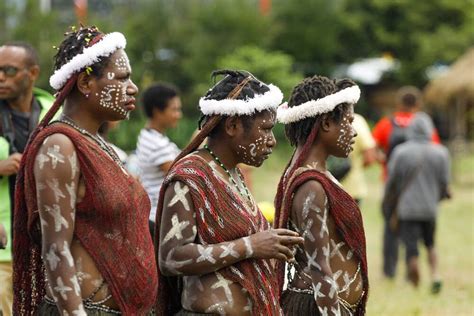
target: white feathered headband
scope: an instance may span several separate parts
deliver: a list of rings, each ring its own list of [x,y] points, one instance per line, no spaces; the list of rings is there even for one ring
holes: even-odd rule
[[[271,84],[266,86],[270,89],[262,94],[257,94],[253,97],[244,99],[246,100],[235,99],[231,96],[225,99],[219,100],[202,97],[199,102],[199,106],[202,113],[207,116],[216,115],[238,116],[245,115],[251,115],[257,112],[270,109],[276,110],[283,100],[283,95],[279,88]],[[250,74],[245,80],[254,79]],[[261,81],[260,85],[265,85]]]
[[[107,57],[109,56],[119,49],[124,49],[126,46],[126,40],[123,34],[118,32],[115,32],[104,35],[97,43],[84,49],[82,53],[75,56],[68,62],[55,71],[53,75],[51,76],[49,81],[52,88],[56,90],[61,90],[68,80],[76,73],[89,66],[91,66],[98,62],[101,57]]]
[[[304,119],[333,111],[336,106],[343,103],[348,103],[353,104],[357,103],[360,97],[360,90],[358,86],[355,85],[339,91],[335,93],[316,100],[311,100],[294,107],[288,107],[287,102],[278,107],[277,114],[277,121],[284,124],[294,123]]]

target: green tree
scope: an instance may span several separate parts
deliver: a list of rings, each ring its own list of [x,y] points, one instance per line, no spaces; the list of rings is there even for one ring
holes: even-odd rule
[[[304,78],[301,73],[292,70],[293,62],[293,58],[289,55],[279,52],[272,52],[266,51],[259,47],[255,46],[244,46],[239,48],[234,52],[218,59],[217,63],[217,67],[221,69],[240,69],[249,71],[262,81],[269,83],[273,83],[281,89],[285,97],[288,97],[293,87]]]
[[[403,0],[391,1],[377,0],[345,0],[341,6],[343,28],[339,38],[339,42],[345,44],[347,49],[340,49],[339,53],[342,60],[350,60],[355,58],[379,55],[383,52],[389,52],[402,62],[398,80],[404,83],[411,83],[421,85],[427,81],[424,75],[425,68],[436,62],[450,63],[462,54],[470,46],[474,45],[474,2],[470,0],[458,0],[454,1],[446,0],[417,1]]]
[[[337,5],[338,1],[316,0],[301,0],[297,1],[275,0],[273,7],[273,22],[272,27],[276,33],[273,41],[271,47],[275,49],[280,50],[294,57],[297,66],[305,75],[320,74],[329,75],[335,63],[337,63],[337,50],[341,48],[338,38],[339,30],[341,26],[340,19],[340,13]]]

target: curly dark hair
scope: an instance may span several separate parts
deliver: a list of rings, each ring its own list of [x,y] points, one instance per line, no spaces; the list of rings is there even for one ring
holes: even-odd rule
[[[316,100],[332,94],[349,87],[356,85],[355,82],[350,79],[333,80],[322,76],[315,76],[306,78],[293,89],[288,102],[288,106],[291,107],[297,106],[311,100]],[[304,144],[315,125],[320,122],[325,116],[336,122],[340,122],[344,114],[349,108],[349,104],[345,103],[341,104],[337,105],[333,111],[313,117],[307,118],[297,122],[290,123],[285,126],[285,133],[292,146]]]
[[[54,70],[59,69],[77,55],[82,53],[84,49],[90,46],[93,39],[102,34],[96,26],[84,27],[81,26],[78,30],[73,29],[73,31],[65,33],[66,38],[62,41],[54,58]],[[92,69],[92,74],[98,77],[102,77],[103,71],[109,63],[110,57],[100,57],[98,61],[95,64],[90,66]]]

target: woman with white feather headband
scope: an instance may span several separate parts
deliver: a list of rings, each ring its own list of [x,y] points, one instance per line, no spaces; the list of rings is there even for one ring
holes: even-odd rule
[[[351,151],[356,133],[351,123],[354,118],[354,106],[360,97],[360,90],[351,79],[334,80],[319,75],[306,79],[294,88],[288,102],[280,106],[277,112],[277,120],[285,125],[285,132],[291,144],[296,147],[294,154],[280,180],[276,200],[274,228],[288,228],[304,236],[304,246],[296,246],[295,259],[286,266],[286,274],[284,262],[278,262],[276,268],[279,280],[281,302],[285,315],[364,315],[368,289],[367,268],[364,231],[361,214],[356,203],[331,174],[326,170],[326,160],[330,154],[339,157],[347,157]],[[283,291],[285,274],[287,278],[287,288]]]
[[[225,76],[201,98],[199,104],[202,113],[201,130],[173,163],[161,189],[157,212],[155,242],[159,267],[159,283],[156,315],[216,315],[282,315],[277,296],[276,279],[270,259],[291,260],[293,256],[291,250],[292,246],[303,241],[297,234],[286,229],[272,230],[255,203],[237,166],[238,162],[259,167],[271,153],[276,142],[272,132],[276,117],[276,109],[284,97],[277,87],[262,82],[246,71],[222,70],[213,73],[213,77],[220,75]],[[207,137],[207,143],[202,150],[197,148]]]
[[[135,99],[138,89],[131,79],[131,67],[125,50],[126,40],[120,32],[104,34],[95,27],[82,27],[67,33],[55,57],[55,71],[50,80],[51,86],[58,92],[53,105],[32,135],[23,156],[17,180],[14,232],[14,315],[145,315],[152,309],[157,288],[157,272],[152,241],[148,231],[149,198],[143,188],[134,177],[127,173],[115,152],[97,132],[103,122],[126,119],[135,106]],[[59,118],[53,119],[61,105],[63,110]]]

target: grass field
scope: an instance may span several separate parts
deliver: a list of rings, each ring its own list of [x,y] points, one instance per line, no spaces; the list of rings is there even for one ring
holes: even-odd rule
[[[419,289],[412,288],[405,280],[404,252],[401,248],[397,277],[392,281],[385,280],[382,276],[381,262],[382,220],[379,209],[380,201],[383,188],[381,184],[379,166],[373,166],[367,170],[366,175],[369,185],[369,197],[363,201],[362,209],[367,239],[370,288],[369,298],[367,309],[369,316],[384,315],[418,315],[434,316],[439,315],[474,315],[474,189],[474,154],[453,160],[453,199],[441,204],[437,227],[436,242],[439,255],[440,269],[444,284],[442,292],[436,296],[431,295],[429,291],[430,282],[426,256],[426,252],[422,251],[420,255],[421,269],[421,281]],[[279,177],[290,154],[290,150],[280,149],[260,168],[253,171],[253,190],[257,201],[273,201]]]

